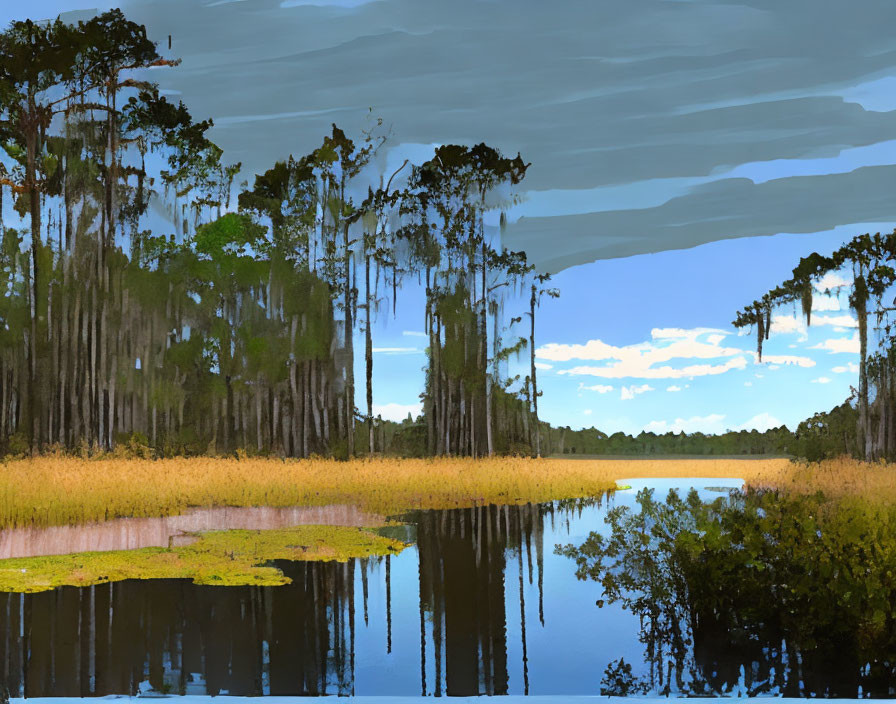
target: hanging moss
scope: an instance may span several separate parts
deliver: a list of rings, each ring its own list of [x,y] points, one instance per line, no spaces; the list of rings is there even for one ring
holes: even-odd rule
[[[811,326],[811,313],[813,301],[813,284],[808,280],[803,283],[801,290],[801,303],[803,315],[805,316],[807,326]]]
[[[867,284],[864,276],[860,274],[855,277],[852,293],[850,297],[850,303],[856,313],[858,323],[860,346],[860,368],[859,389],[860,399],[859,436],[865,449],[864,453],[865,459],[869,459],[869,446],[870,426],[867,372],[867,305],[868,293]]]
[[[755,313],[755,318],[757,326],[757,345],[758,361],[762,362],[762,356],[763,342],[766,338],[765,333],[765,318],[761,309],[757,306]]]
[[[867,309],[868,291],[866,282],[864,276],[859,275],[855,279],[852,294],[850,298],[850,302],[857,315],[860,341],[860,346],[863,351],[867,349]]]

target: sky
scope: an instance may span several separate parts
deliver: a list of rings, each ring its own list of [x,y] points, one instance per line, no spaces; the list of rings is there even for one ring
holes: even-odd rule
[[[780,310],[761,365],[755,357],[755,338],[737,334],[731,324],[737,311],[789,276],[800,257],[814,250],[826,254],[857,233],[892,231],[896,220],[896,9],[891,0],[864,0],[860,12],[846,0],[615,0],[611,2],[464,0],[122,0],[121,8],[166,48],[169,33],[180,68],[152,72],[165,93],[184,99],[194,116],[215,119],[211,136],[250,178],[287,154],[303,154],[317,146],[332,122],[357,135],[372,111],[393,128],[387,160],[426,159],[438,143],[487,143],[532,164],[522,185],[522,201],[510,213],[505,245],[524,250],[542,271],[552,272],[561,298],[544,302],[537,315],[542,418],[556,424],[637,433],[643,429],[710,432],[796,423],[843,401],[857,383],[855,325],[844,301],[820,297],[809,329],[788,310]],[[375,394],[384,417],[401,418],[418,409],[425,365],[421,291],[408,284],[395,317],[381,312],[375,344]],[[31,0],[26,11],[34,18],[113,6],[100,0]],[[23,18],[24,6],[2,3],[0,21]]]

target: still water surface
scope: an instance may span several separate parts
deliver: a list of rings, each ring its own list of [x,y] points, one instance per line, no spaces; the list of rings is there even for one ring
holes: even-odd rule
[[[638,512],[637,490],[649,484],[660,501],[671,488],[698,488],[701,500],[710,501],[741,485],[740,480],[679,480],[624,481],[633,486],[608,498],[536,505],[421,512],[408,515],[400,536],[415,544],[397,556],[344,563],[277,563],[293,582],[283,587],[212,587],[181,580],[131,581],[28,595],[0,594],[0,674],[11,696],[94,696],[156,692],[217,695],[308,694],[410,695],[662,693],[767,694],[856,696],[863,693],[855,660],[844,657],[847,679],[830,664],[810,678],[799,669],[806,643],[795,643],[784,630],[761,643],[750,633],[751,649],[731,646],[715,631],[710,641],[692,642],[703,637],[698,614],[687,603],[689,586],[676,577],[623,584],[624,598],[607,598],[606,585],[577,577],[577,561],[555,550],[556,545],[582,546],[593,532],[609,538],[608,511],[624,505]],[[674,564],[655,557],[663,542],[647,535],[645,549],[627,568],[650,576],[652,570],[676,571]],[[893,665],[875,687],[874,696],[893,696]],[[764,603],[734,619],[767,619],[776,604]],[[657,615],[672,613],[683,626],[672,628]],[[621,540],[638,542],[638,536],[619,534]]]

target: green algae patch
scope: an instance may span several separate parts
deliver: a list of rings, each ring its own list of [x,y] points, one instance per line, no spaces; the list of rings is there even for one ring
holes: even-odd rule
[[[336,561],[400,553],[408,544],[366,529],[337,526],[301,526],[292,528],[259,531],[245,530],[216,531],[189,536],[196,541],[179,547],[84,553],[66,555],[0,560],[0,592],[41,592],[64,586],[80,587],[129,579],[191,579],[198,584],[229,586],[280,586],[291,582],[273,563],[277,560]]]

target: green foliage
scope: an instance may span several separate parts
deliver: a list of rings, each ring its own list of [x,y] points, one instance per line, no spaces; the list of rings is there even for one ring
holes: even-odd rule
[[[154,454],[147,437],[143,433],[137,432],[133,432],[129,434],[119,434],[113,456],[128,459],[152,459]]]
[[[856,432],[858,417],[858,412],[848,401],[827,412],[820,412],[801,422],[796,430],[792,453],[796,456],[812,462],[833,458],[842,455],[857,455],[857,443]]]
[[[776,691],[785,695],[856,697],[859,692],[884,697],[896,676],[896,644],[891,626],[896,618],[896,507],[849,498],[828,501],[822,494],[790,495],[772,491],[732,491],[729,496],[704,503],[693,490],[684,498],[672,490],[663,502],[654,498],[652,489],[638,493],[636,509],[613,508],[606,518],[609,533],[591,533],[582,545],[558,546],[557,551],[575,560],[578,578],[598,581],[608,603],[618,603],[643,619],[641,638],[652,673],[651,686],[661,692],[728,694],[742,677],[741,665],[746,666],[745,694],[752,696]]]
[[[642,431],[636,437],[619,432],[609,436],[594,428],[572,430],[568,427],[546,429],[545,438],[552,452],[559,454],[640,456],[685,455],[727,456],[746,455],[777,455],[798,454],[796,448],[796,437],[785,426],[761,432],[755,431],[730,431],[717,435],[709,435],[697,432],[689,434],[668,432],[664,434]]]
[[[608,664],[601,682],[600,695],[605,696],[626,696],[646,693],[647,687],[633,675],[632,666],[624,661],[623,657]]]
[[[7,438],[5,449],[5,456],[12,458],[21,458],[27,456],[30,452],[30,445],[28,437],[23,433],[15,433]]]
[[[251,446],[255,454],[352,456],[357,447],[353,341],[363,310],[368,384],[367,430],[379,432],[379,452],[391,452],[394,428],[373,418],[372,324],[388,283],[394,312],[402,277],[427,270],[427,328],[433,328],[425,420],[428,454],[519,452],[532,445],[536,380],[503,379],[502,362],[535,342],[522,339],[505,325],[504,304],[514,294],[522,296],[533,273],[523,252],[506,252],[483,225],[486,212],[509,208],[529,165],[486,145],[443,145],[429,162],[371,180],[374,156],[389,136],[380,119],[356,141],[335,125],[310,154],[278,161],[238,195],[239,212],[227,212],[240,164],[225,164],[222,150],[207,137],[213,121],[194,119],[185,104],[164,97],[144,69],[176,66],[180,61],[164,57],[142,27],[113,9],[78,24],[15,22],[0,34],[0,189],[11,188],[18,213],[30,221],[30,233],[4,232],[0,262],[6,290],[0,300],[0,443],[24,433],[33,452],[57,444],[86,455],[117,450],[128,456],[232,452]],[[173,233],[145,229],[151,201],[173,216]],[[420,430],[403,429],[394,445],[399,453],[419,454]],[[364,264],[364,294],[360,294],[358,264]],[[367,187],[363,201],[352,195]]]
[[[196,251],[201,254],[206,255],[214,261],[226,261],[231,256],[240,254],[244,252],[244,248],[257,249],[257,245],[266,232],[265,228],[254,223],[248,215],[233,213],[229,213],[217,219],[198,228],[193,240]],[[237,262],[230,262],[231,266],[235,266]]]
[[[891,316],[894,310],[892,303],[896,281],[896,232],[888,235],[874,234],[859,235],[844,244],[829,256],[813,253],[802,259],[793,270],[793,276],[739,312],[733,324],[737,327],[756,326],[758,357],[761,362],[763,341],[768,338],[772,310],[778,306],[799,301],[807,323],[811,323],[812,304],[816,289],[826,274],[842,271],[852,274],[853,281],[848,291],[849,304],[857,319],[860,361],[858,370],[856,431],[847,431],[840,446],[866,460],[896,458],[896,436],[890,420],[896,410],[896,389],[893,382],[896,370],[896,338]],[[803,456],[824,456],[833,449],[827,446],[816,448],[802,447]],[[810,423],[802,434],[807,440],[814,433],[820,439],[831,434],[812,428]],[[873,327],[869,333],[869,319]]]

